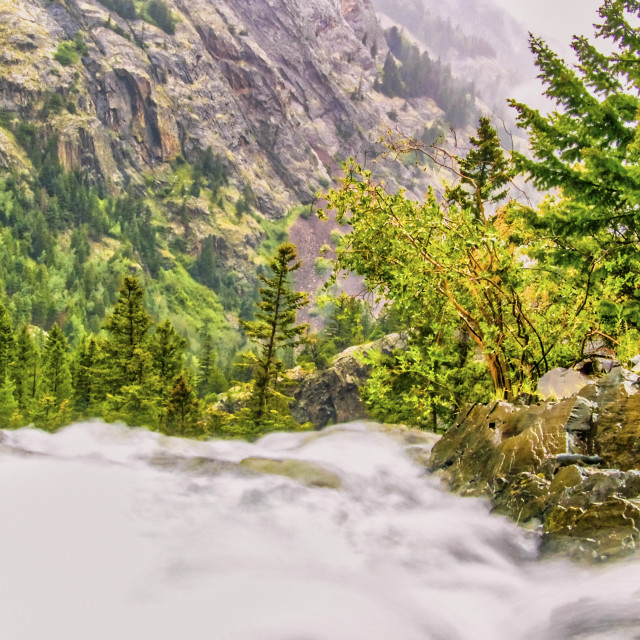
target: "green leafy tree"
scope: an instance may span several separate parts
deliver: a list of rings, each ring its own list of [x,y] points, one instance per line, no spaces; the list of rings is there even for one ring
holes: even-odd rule
[[[283,368],[280,354],[285,349],[295,347],[306,330],[306,325],[296,325],[297,311],[308,304],[308,294],[293,291],[290,275],[300,267],[295,246],[290,243],[284,243],[278,249],[269,266],[273,274],[271,278],[260,274],[260,279],[264,286],[259,290],[261,298],[254,321],[241,323],[249,339],[259,348],[254,360],[254,376],[251,403],[251,418],[258,425],[264,420],[269,404],[282,397],[280,390],[282,380],[281,376]]]
[[[432,191],[423,202],[408,200],[403,192],[389,193],[358,165],[351,166],[341,189],[328,194],[329,205],[336,209],[338,221],[351,225],[353,231],[344,237],[337,251],[338,265],[364,275],[370,287],[403,309],[407,322],[419,336],[424,357],[416,359],[419,376],[430,391],[449,403],[459,402],[459,387],[446,372],[461,363],[475,380],[475,354],[481,355],[497,396],[510,398],[524,390],[530,390],[538,377],[566,355],[562,353],[566,338],[576,330],[579,315],[567,309],[566,295],[574,293],[563,288],[563,281],[527,262],[516,204],[506,202],[491,216],[484,207],[502,196],[512,173],[493,128],[483,121],[471,143],[472,151],[468,161],[451,156],[444,150],[405,141],[397,144],[405,150],[426,153],[433,161],[452,168],[457,182],[446,189],[450,199],[442,203]]]

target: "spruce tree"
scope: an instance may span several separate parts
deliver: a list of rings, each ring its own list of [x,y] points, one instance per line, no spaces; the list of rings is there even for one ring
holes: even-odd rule
[[[21,413],[26,417],[28,415],[36,396],[38,381],[38,354],[32,338],[26,325],[20,329],[16,340],[14,352],[14,365],[12,373],[15,386],[15,396]]]
[[[207,333],[205,337],[199,361],[197,380],[197,388],[199,396],[203,398],[212,393],[220,393],[227,390],[229,386],[228,382],[224,374],[218,365],[218,356],[213,344],[211,335]]]
[[[58,406],[64,401],[71,397],[72,389],[67,343],[65,336],[59,326],[55,322],[48,335],[45,345],[43,363],[41,387],[43,393],[51,395]]]
[[[169,401],[167,408],[167,425],[170,431],[176,430],[182,436],[187,435],[188,430],[193,427],[199,416],[200,407],[195,392],[187,380],[183,372],[177,379],[171,391]]]
[[[73,387],[74,405],[75,409],[81,413],[86,413],[92,404],[95,396],[95,387],[98,383],[98,373],[96,369],[98,361],[98,346],[94,335],[88,338],[84,338],[78,350],[73,370]]]
[[[119,295],[111,312],[105,320],[104,327],[108,334],[105,346],[108,354],[109,375],[113,393],[125,385],[142,385],[148,372],[151,359],[147,347],[147,334],[152,323],[151,318],[144,306],[144,291],[137,278],[130,276],[125,276],[119,291]]]
[[[584,37],[574,37],[572,47],[578,59],[578,65],[568,64],[541,39],[531,36],[530,45],[547,96],[556,103],[557,109],[546,115],[522,103],[510,101],[517,111],[518,124],[528,132],[533,157],[516,153],[519,164],[541,191],[559,188],[558,196],[531,213],[529,222],[541,237],[549,238],[549,242],[536,258],[555,266],[578,283],[586,306],[593,302],[603,324],[592,329],[615,335],[620,321],[640,327],[640,299],[636,275],[640,269],[640,188],[638,130],[640,123],[640,40],[636,26],[640,13],[640,3],[635,0],[607,0],[599,10],[600,23],[596,25],[596,43]],[[604,44],[600,52],[598,40]]]
[[[0,302],[0,380],[4,380],[9,373],[9,368],[13,358],[14,338],[12,324],[7,310],[4,305]]]
[[[295,246],[290,243],[283,243],[278,249],[269,266],[274,275],[269,278],[261,274],[259,277],[264,286],[259,291],[261,298],[255,318],[252,322],[241,322],[248,338],[258,346],[258,352],[255,360],[251,407],[251,415],[256,424],[260,424],[267,410],[270,400],[279,397],[279,379],[282,369],[281,353],[283,349],[295,347],[307,329],[307,325],[296,325],[297,311],[308,304],[308,294],[293,291],[291,276],[300,266]]]
[[[446,189],[446,196],[449,201],[459,206],[473,211],[478,219],[485,223],[492,212],[486,212],[485,208],[487,204],[495,205],[503,201],[507,197],[510,184],[516,174],[516,170],[503,151],[500,139],[496,130],[487,116],[480,117],[476,136],[470,136],[470,148],[466,156],[457,158],[458,162],[460,179],[456,185]]]
[[[69,421],[71,417],[70,408],[70,400],[72,393],[72,383],[69,365],[66,338],[56,322],[52,327],[47,337],[44,349],[42,373],[36,418],[37,424],[49,429],[54,429]]]
[[[16,428],[21,426],[22,419],[19,410],[18,403],[15,398],[15,385],[11,377],[6,376],[0,385],[0,429],[12,428]]]
[[[166,320],[157,326],[149,341],[149,349],[153,371],[156,377],[160,396],[164,398],[168,398],[175,384],[176,379],[183,367],[183,356],[186,345],[186,341],[177,334],[169,320]]]

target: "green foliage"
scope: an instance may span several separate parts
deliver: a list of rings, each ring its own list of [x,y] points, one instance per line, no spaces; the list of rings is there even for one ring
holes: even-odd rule
[[[640,236],[640,188],[638,130],[640,109],[638,65],[640,61],[640,42],[636,25],[640,12],[640,5],[633,0],[606,1],[599,10],[600,21],[595,45],[583,37],[575,37],[572,44],[579,65],[571,67],[538,38],[531,37],[530,44],[547,96],[556,102],[557,109],[546,116],[526,105],[511,101],[518,114],[518,124],[529,132],[534,157],[516,156],[521,168],[529,174],[535,186],[543,190],[559,188],[559,194],[530,215],[529,224],[539,236],[549,238],[536,256],[566,273],[582,290],[584,299],[595,306],[599,322],[593,327],[594,335],[606,334],[615,339],[622,326],[640,327],[640,295],[636,275],[640,266],[638,243]],[[598,50],[599,40],[607,54]]]
[[[532,237],[523,244],[520,209],[510,202],[491,215],[486,206],[501,199],[513,172],[500,147],[496,132],[483,118],[467,159],[449,157],[460,180],[446,189],[446,201],[441,203],[431,191],[423,203],[407,199],[402,191],[391,195],[358,166],[351,166],[341,189],[328,194],[329,205],[336,209],[338,220],[353,227],[336,252],[339,266],[365,276],[368,285],[400,307],[412,331],[413,344],[418,344],[422,358],[413,358],[415,376],[430,383],[425,387],[438,395],[442,406],[455,407],[460,401],[461,383],[451,383],[442,372],[453,366],[467,369],[462,378],[482,379],[488,372],[497,397],[511,397],[533,388],[536,379],[557,363],[566,363],[568,352],[576,345],[567,341],[584,331],[582,301],[562,275],[527,260]],[[391,364],[401,372],[412,360]],[[478,375],[478,356],[484,360],[484,371]]]
[[[65,401],[69,401],[72,392],[71,375],[69,368],[67,342],[62,331],[57,324],[53,324],[46,341],[43,358],[41,394],[52,397],[57,408]]]
[[[317,257],[314,262],[314,269],[316,273],[321,276],[325,275],[332,270],[332,261],[327,259],[323,257]]]
[[[150,317],[144,306],[144,291],[137,279],[126,275],[119,292],[119,296],[111,312],[105,319],[104,328],[108,334],[106,346],[110,370],[108,374],[111,384],[112,391],[123,384],[128,385],[138,384],[142,386],[149,371],[151,357],[146,347],[146,337],[152,322]]]
[[[171,35],[175,33],[175,19],[167,5],[165,0],[150,0],[146,6],[146,10],[149,16],[157,26],[167,33]]]
[[[63,41],[58,47],[54,55],[54,57],[58,62],[64,66],[69,66],[75,64],[79,61],[80,57],[76,49],[75,44],[69,41]]]
[[[168,398],[184,365],[184,360],[183,356],[186,345],[186,341],[178,335],[168,319],[156,326],[150,338],[148,347],[151,355],[152,368],[158,383],[158,392],[161,397]]]
[[[200,414],[200,407],[195,393],[193,389],[187,381],[183,373],[177,379],[171,391],[167,408],[167,423],[170,430],[183,436],[194,429]]]
[[[370,339],[375,327],[373,315],[370,308],[363,300],[341,293],[337,298],[328,297],[322,301],[323,329],[319,334],[307,336],[298,360],[300,364],[312,364],[319,368],[324,368],[329,365],[332,358],[348,347],[361,344]]]
[[[74,65],[78,63],[81,55],[85,55],[87,53],[87,49],[81,35],[77,33],[73,41],[67,40],[60,43],[54,55],[55,60],[64,66]]]
[[[263,420],[268,420],[270,406],[274,403],[282,404],[283,396],[281,392],[283,364],[279,354],[288,348],[295,347],[306,330],[306,325],[296,325],[296,312],[308,304],[308,294],[293,291],[290,275],[299,268],[301,263],[296,261],[297,253],[294,245],[285,242],[279,248],[270,264],[273,275],[269,278],[261,274],[260,279],[264,286],[259,291],[261,297],[254,320],[250,322],[243,322],[242,326],[250,340],[259,347],[254,359],[254,380],[250,405],[252,420],[258,429]]]
[[[124,19],[135,19],[137,16],[136,6],[133,0],[99,0],[104,6],[112,10]]]

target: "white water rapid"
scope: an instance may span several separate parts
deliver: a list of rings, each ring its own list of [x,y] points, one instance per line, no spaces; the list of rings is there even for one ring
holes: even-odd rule
[[[235,441],[193,442],[98,422],[73,425],[53,435],[31,429],[0,432],[0,638],[7,640],[560,640],[640,639],[640,563],[635,561],[598,568],[581,568],[565,562],[537,560],[535,540],[505,519],[490,515],[486,502],[451,495],[408,458],[400,442],[359,422],[316,433],[271,435],[254,444]],[[340,476],[341,489],[307,487],[289,478],[246,471],[231,465],[249,456],[310,461]]]

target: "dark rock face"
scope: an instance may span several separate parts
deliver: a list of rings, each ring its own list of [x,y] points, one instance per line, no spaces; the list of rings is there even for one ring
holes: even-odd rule
[[[392,334],[382,339],[366,345],[352,347],[337,355],[330,368],[315,371],[302,377],[294,394],[295,401],[292,410],[293,418],[301,423],[311,422],[317,430],[328,425],[351,421],[367,417],[366,407],[360,398],[359,389],[366,382],[371,368],[362,362],[362,356],[370,350],[392,351],[403,346],[406,340],[398,334]]]
[[[639,376],[616,366],[608,375],[596,381],[590,380],[576,395],[528,407],[521,407],[506,403],[472,407],[461,413],[458,422],[433,448],[429,467],[441,472],[447,483],[455,490],[467,495],[482,495],[491,498],[497,512],[507,515],[519,523],[539,526],[543,534],[543,548],[549,552],[562,551],[575,557],[597,560],[628,555],[640,547],[640,400]]]

